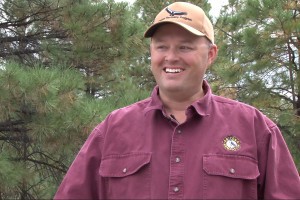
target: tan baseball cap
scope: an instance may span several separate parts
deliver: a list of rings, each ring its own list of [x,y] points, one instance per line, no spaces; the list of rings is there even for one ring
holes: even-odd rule
[[[214,33],[213,26],[211,22],[203,10],[199,7],[190,3],[184,2],[175,2],[166,7],[161,11],[157,15],[152,25],[148,28],[144,34],[144,37],[149,38],[147,37],[152,37],[154,33],[159,26],[164,23],[173,23],[178,25],[184,28],[194,34],[200,36],[204,36],[208,38],[214,44]]]

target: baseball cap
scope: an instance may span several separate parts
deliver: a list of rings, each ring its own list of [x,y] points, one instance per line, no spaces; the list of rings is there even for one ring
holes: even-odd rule
[[[211,22],[203,10],[199,7],[190,3],[184,2],[175,2],[166,7],[158,13],[152,25],[148,28],[144,34],[144,37],[149,38],[147,37],[152,37],[157,28],[162,24],[167,23],[173,23],[178,25],[184,28],[195,35],[207,37],[213,44],[214,42],[214,33],[213,26]]]

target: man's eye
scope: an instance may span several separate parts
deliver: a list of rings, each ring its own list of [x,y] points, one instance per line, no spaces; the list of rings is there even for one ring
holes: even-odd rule
[[[168,47],[164,46],[157,46],[158,49],[166,49]]]
[[[159,46],[157,46],[156,49],[159,50],[166,50],[167,48],[167,46],[161,45]]]
[[[191,50],[192,48],[188,46],[181,46],[180,49],[185,50]]]

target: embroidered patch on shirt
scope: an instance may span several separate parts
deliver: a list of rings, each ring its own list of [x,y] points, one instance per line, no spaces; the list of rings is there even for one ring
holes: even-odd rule
[[[233,151],[237,151],[240,147],[240,141],[237,137],[233,136],[228,136],[224,138],[223,141],[223,145],[226,150]]]

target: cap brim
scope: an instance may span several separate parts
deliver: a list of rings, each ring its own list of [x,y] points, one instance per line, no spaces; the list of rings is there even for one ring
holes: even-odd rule
[[[152,37],[155,32],[160,25],[167,23],[171,23],[176,24],[182,27],[193,34],[194,34],[198,36],[206,36],[205,34],[199,31],[192,27],[180,22],[168,21],[161,21],[163,22],[159,22],[152,25],[145,31],[144,36],[146,38]]]

